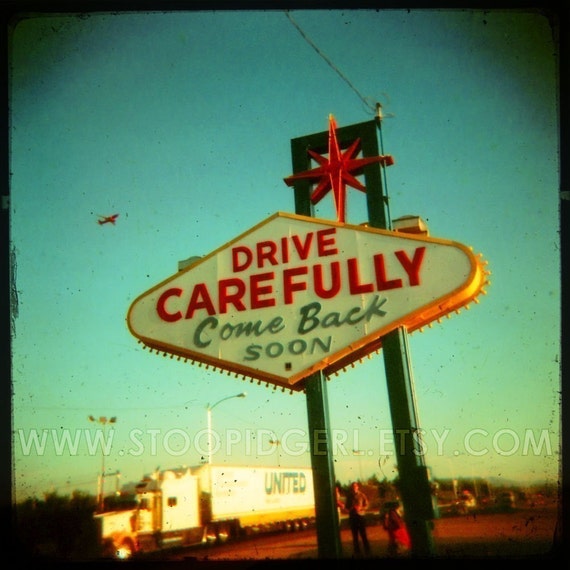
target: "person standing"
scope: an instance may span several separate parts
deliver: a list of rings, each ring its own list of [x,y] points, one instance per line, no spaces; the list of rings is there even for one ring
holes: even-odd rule
[[[388,549],[387,553],[390,558],[398,555],[401,548],[405,551],[409,550],[411,546],[410,538],[404,521],[400,513],[400,506],[399,501],[391,501],[384,504],[384,514],[382,522],[384,528],[388,534]]]
[[[361,554],[360,541],[366,555],[370,554],[370,546],[367,534],[365,513],[369,506],[369,500],[365,493],[361,490],[358,482],[352,482],[345,504],[345,509],[348,513],[349,521],[353,542],[353,551],[355,555]]]

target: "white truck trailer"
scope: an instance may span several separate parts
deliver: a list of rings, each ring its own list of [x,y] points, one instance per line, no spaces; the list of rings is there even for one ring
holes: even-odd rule
[[[182,546],[214,541],[221,541],[248,533],[270,530],[287,530],[305,528],[315,520],[315,509],[312,470],[306,468],[221,466],[205,464],[197,467],[165,470],[144,478],[136,487],[137,507],[131,510],[99,513],[95,515],[100,524],[100,534],[104,555],[116,558],[129,558],[137,552],[150,552],[176,546]]]

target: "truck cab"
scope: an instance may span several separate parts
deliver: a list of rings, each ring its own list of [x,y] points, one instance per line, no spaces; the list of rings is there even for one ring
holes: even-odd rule
[[[145,478],[137,487],[138,507],[136,511],[135,529],[137,534],[139,551],[148,551],[195,542],[198,536],[201,540],[201,525],[200,507],[198,496],[198,479],[190,473],[190,469],[184,470],[170,470],[159,473],[152,477]]]

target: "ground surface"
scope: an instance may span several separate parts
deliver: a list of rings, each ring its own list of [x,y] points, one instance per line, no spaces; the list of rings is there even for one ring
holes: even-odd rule
[[[442,559],[523,559],[552,558],[552,551],[557,550],[558,514],[555,507],[537,507],[525,509],[518,509],[510,513],[498,513],[448,517],[435,520],[432,532],[434,547],[433,556]],[[245,542],[206,547],[162,556],[171,560],[219,561],[292,560],[315,559],[319,558],[316,533],[313,529],[282,535],[258,536]],[[369,558],[387,558],[387,534],[380,525],[373,522],[367,528],[372,550]],[[341,531],[342,557],[349,559],[354,558],[350,531],[344,527]],[[409,557],[409,553],[402,552],[400,558]]]

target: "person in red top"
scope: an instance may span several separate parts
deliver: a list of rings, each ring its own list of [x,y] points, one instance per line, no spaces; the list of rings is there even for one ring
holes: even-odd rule
[[[370,546],[367,534],[365,513],[369,506],[369,501],[366,495],[360,489],[359,483],[352,482],[344,507],[349,516],[349,520],[353,541],[353,550],[355,555],[361,554],[360,541],[362,541],[362,545],[366,554],[370,554]]]
[[[389,539],[387,556],[398,556],[401,546],[403,550],[408,550],[411,545],[410,538],[404,521],[399,511],[400,505],[398,501],[391,501],[384,504],[384,514],[382,522],[384,528],[388,534]]]

